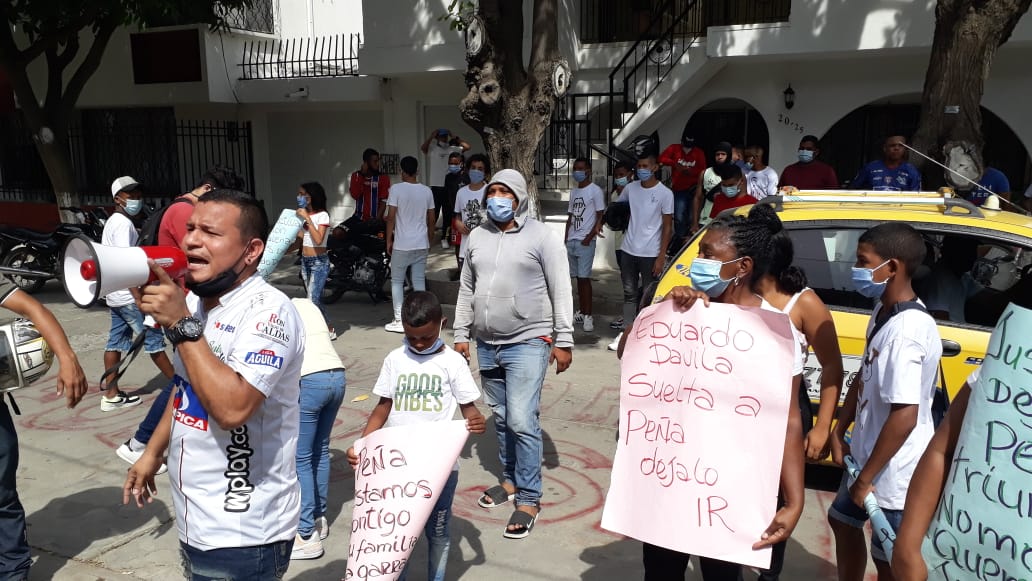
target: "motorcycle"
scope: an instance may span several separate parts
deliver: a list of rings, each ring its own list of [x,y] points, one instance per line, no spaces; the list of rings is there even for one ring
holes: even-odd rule
[[[5,269],[2,273],[19,288],[28,293],[38,292],[48,280],[60,277],[60,256],[65,243],[71,237],[84,234],[99,243],[103,232],[103,220],[97,213],[84,211],[77,208],[62,208],[78,214],[83,223],[62,223],[53,232],[42,232],[26,228],[15,227],[0,230],[0,264]],[[30,274],[19,274],[25,272]]]
[[[330,269],[321,299],[324,304],[333,304],[347,291],[367,292],[374,303],[387,299],[383,287],[389,276],[390,257],[386,250],[385,227],[384,222],[375,220],[363,222],[353,217],[333,228],[327,244]]]

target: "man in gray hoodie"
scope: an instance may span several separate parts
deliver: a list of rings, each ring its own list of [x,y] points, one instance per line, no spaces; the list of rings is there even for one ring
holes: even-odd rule
[[[572,360],[573,334],[573,307],[569,267],[564,244],[557,232],[527,215],[529,201],[525,179],[517,170],[505,169],[496,173],[485,189],[484,202],[488,220],[470,233],[457,303],[454,330],[456,351],[470,359],[470,332],[476,337],[476,347],[485,401],[493,412],[503,473],[502,483],[487,490],[477,503],[484,508],[495,508],[515,499],[516,507],[503,534],[508,538],[523,538],[530,534],[540,510],[542,438],[538,417],[541,389],[549,365],[555,361],[557,374],[567,370]]]

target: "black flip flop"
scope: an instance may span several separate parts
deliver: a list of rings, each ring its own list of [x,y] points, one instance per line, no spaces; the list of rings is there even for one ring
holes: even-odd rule
[[[496,485],[484,491],[482,495],[478,500],[478,505],[484,508],[496,508],[514,500],[515,494],[508,493],[504,487],[500,485]],[[484,502],[486,497],[491,502]]]
[[[538,514],[532,515],[518,509],[513,512],[506,527],[503,532],[504,538],[517,539],[522,539],[527,537],[531,532],[540,513],[540,508],[538,508]],[[521,527],[510,531],[509,527],[514,526]]]

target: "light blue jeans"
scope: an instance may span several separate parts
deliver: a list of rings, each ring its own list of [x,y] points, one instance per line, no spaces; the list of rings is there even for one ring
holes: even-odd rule
[[[499,457],[503,470],[503,481],[513,483],[517,489],[515,505],[538,505],[541,495],[542,436],[539,421],[540,396],[552,348],[544,339],[535,338],[524,342],[505,345],[493,345],[477,340],[477,354],[485,401],[492,411],[499,445]]]
[[[324,319],[329,324],[324,308],[321,302],[321,296],[325,286],[328,277],[330,265],[328,254],[323,254],[315,257],[302,256],[301,271],[302,278],[305,284],[307,296],[321,311]]]
[[[332,369],[302,376],[300,380],[300,427],[296,453],[296,466],[301,489],[301,513],[298,531],[303,538],[313,534],[315,518],[325,515],[330,466],[329,441],[333,424],[344,397],[346,378],[344,369]]]
[[[427,577],[428,581],[444,581],[450,546],[450,530],[451,508],[455,491],[457,487],[458,469],[452,471],[430,515],[424,528],[424,535],[428,544],[428,570]],[[408,562],[397,581],[406,581],[409,570]]]
[[[391,284],[394,320],[401,321],[401,310],[404,292],[404,283],[406,271],[410,266],[412,270],[412,280],[413,290],[420,291],[426,291],[425,275],[428,253],[427,249],[418,250],[394,250],[391,256]]]

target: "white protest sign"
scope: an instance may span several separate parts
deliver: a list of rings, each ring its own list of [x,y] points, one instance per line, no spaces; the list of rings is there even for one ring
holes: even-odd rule
[[[268,235],[263,255],[258,268],[258,273],[267,280],[269,274],[274,270],[290,245],[294,243],[304,222],[297,214],[296,210],[284,209],[281,213],[279,218]]]
[[[770,565],[770,549],[752,550],[775,515],[791,394],[793,349],[797,349],[786,314],[715,303],[706,308],[700,303],[687,311],[678,311],[669,300],[648,308],[639,315],[630,331],[621,365],[620,435],[602,521],[603,528],[655,545],[682,552],[763,568]]]
[[[380,429],[355,442],[354,449],[360,461],[356,467],[356,489],[345,579],[361,579],[396,580],[401,573],[451,472],[468,436],[465,419],[445,422],[432,422]]]

